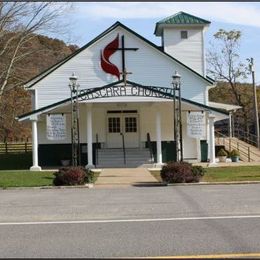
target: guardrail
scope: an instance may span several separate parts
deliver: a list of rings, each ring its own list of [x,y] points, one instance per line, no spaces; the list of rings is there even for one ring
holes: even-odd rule
[[[244,131],[243,129],[236,127],[235,127],[232,132],[232,136],[230,137],[235,137],[242,141],[246,142],[247,143],[256,147],[257,147],[257,137],[256,135],[251,133],[248,131]],[[227,136],[225,137],[229,137],[229,134],[227,130],[225,129],[217,130],[215,131],[221,134]]]
[[[257,136],[254,134],[249,133],[237,128],[235,129],[234,130],[234,137],[236,137],[241,140],[247,142],[249,144],[253,145],[257,147]]]
[[[223,134],[218,131],[215,132],[215,137],[216,139],[218,144],[220,144],[224,145],[226,149],[230,151],[234,149],[238,150],[241,156],[241,157],[245,158],[245,160],[249,162],[254,161],[252,158],[254,156],[252,155],[259,156],[259,154],[255,153],[249,145],[246,145],[241,142],[237,141],[236,141],[230,137]]]

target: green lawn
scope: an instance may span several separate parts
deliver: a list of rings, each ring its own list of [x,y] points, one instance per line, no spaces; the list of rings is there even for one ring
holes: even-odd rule
[[[204,176],[202,180],[202,181],[209,182],[215,182],[236,181],[260,181],[260,166],[243,166],[239,167],[238,166],[234,167],[226,167],[206,168],[207,172]]]
[[[48,186],[52,186],[54,176],[52,171],[40,171],[34,172],[27,170],[0,170],[0,187],[4,188],[11,187],[33,187]],[[96,180],[99,174],[99,173],[95,172],[94,175],[93,180],[94,184]]]
[[[0,170],[0,187],[6,188],[9,187],[31,187],[48,186],[52,186],[54,176],[52,171],[47,171],[33,172],[26,170]],[[207,171],[201,181],[203,182],[207,182],[244,181],[260,181],[260,166],[243,166],[239,167],[226,167],[206,168]],[[156,171],[152,171],[152,174],[161,182],[160,171],[158,170]],[[95,171],[93,180],[94,184],[100,173],[99,173]]]
[[[47,186],[52,186],[53,179],[54,177],[53,172],[47,171],[34,172],[26,170],[1,170],[0,173],[0,187],[26,187]]]
[[[243,166],[239,167],[235,166],[237,167],[218,167],[206,168],[206,172],[201,181],[202,182],[224,182],[229,181],[227,182],[238,181],[260,181],[260,166]],[[157,180],[161,182],[160,173],[159,169],[158,171],[152,171],[151,173]]]

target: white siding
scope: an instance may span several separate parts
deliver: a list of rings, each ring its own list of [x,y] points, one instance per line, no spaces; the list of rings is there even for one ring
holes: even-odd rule
[[[36,84],[33,88],[37,88],[38,100],[38,108],[51,104],[69,97],[70,93],[68,88],[69,78],[73,71],[79,77],[78,81],[81,89],[100,87],[109,83],[116,81],[116,77],[110,75],[103,72],[100,66],[100,51],[103,48],[116,37],[117,33],[125,35],[125,47],[135,47],[140,48],[136,51],[126,51],[126,69],[134,74],[128,76],[129,80],[146,85],[150,85],[168,87],[172,87],[171,83],[173,73],[177,70],[182,77],[182,97],[201,103],[205,103],[205,92],[206,82],[198,76],[149,45],[138,37],[119,27],[117,28],[105,36],[86,49],[79,53],[75,56]],[[111,62],[117,65],[121,72],[121,55],[119,51],[114,54],[110,57]]]
[[[173,107],[172,103],[167,103],[165,104],[152,104],[149,106],[144,106],[140,108],[140,114],[141,136],[141,141],[145,142],[146,140],[146,134],[150,132],[151,141],[156,141],[156,121],[155,119],[156,115],[156,111],[160,110],[161,120],[161,129],[162,141],[172,141],[174,137],[173,126]]]
[[[179,60],[199,73],[204,75],[204,69],[203,38],[203,29],[192,29],[183,27],[185,28],[164,28],[163,34],[164,50],[169,54],[175,58]],[[188,39],[181,39],[180,31],[188,31]]]
[[[95,143],[96,139],[96,134],[98,134],[98,141],[102,143],[105,143],[106,141],[106,130],[107,132],[106,123],[106,110],[104,107],[94,106],[93,109],[93,140]]]

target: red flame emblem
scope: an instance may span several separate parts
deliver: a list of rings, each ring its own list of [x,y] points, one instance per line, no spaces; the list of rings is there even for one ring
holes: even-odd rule
[[[117,77],[119,81],[120,75],[120,74],[119,70],[116,65],[115,65],[109,61],[110,56],[116,52],[119,46],[119,34],[118,34],[115,39],[111,42],[102,50],[101,51],[101,66],[103,70],[107,73],[111,74]]]

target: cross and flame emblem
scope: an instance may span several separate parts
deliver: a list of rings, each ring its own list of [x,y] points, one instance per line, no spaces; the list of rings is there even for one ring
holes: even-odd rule
[[[112,63],[111,63],[109,59],[111,55],[113,55],[117,50],[119,46],[119,34],[117,34],[116,38],[112,41],[102,50],[101,51],[101,66],[103,70],[107,73],[111,74],[117,77],[119,81],[120,75],[120,73],[118,67]]]
[[[123,79],[126,80],[126,75],[131,73],[126,71],[125,60],[125,51],[135,51],[139,49],[137,48],[126,48],[125,46],[124,39],[124,35],[121,36],[121,47],[119,47],[119,34],[117,34],[117,35],[114,40],[112,40],[109,44],[108,43],[102,51],[101,49],[101,67],[103,70],[105,72],[115,76],[119,79],[120,79],[120,74],[122,74]],[[122,71],[120,72],[117,66],[110,61],[109,58],[117,51],[122,51]]]

